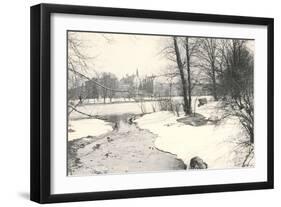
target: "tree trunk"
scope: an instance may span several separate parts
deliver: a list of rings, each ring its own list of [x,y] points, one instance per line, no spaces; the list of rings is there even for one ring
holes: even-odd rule
[[[218,100],[217,93],[216,79],[215,68],[214,62],[213,61],[211,67],[212,73],[212,88],[214,100],[216,101]]]
[[[107,90],[105,88],[103,96],[104,101],[104,105],[106,102]]]
[[[186,116],[188,113],[188,103],[187,96],[186,79],[185,81],[183,66],[181,58],[176,37],[173,37],[174,45],[175,52],[176,56],[177,63],[180,74],[182,86],[183,94],[184,106],[183,108]]]
[[[188,85],[188,109],[187,113],[190,114],[192,113],[192,107],[191,103],[192,105],[191,89],[191,80],[190,65],[189,47],[189,39],[190,38],[186,37],[186,54],[187,64],[186,62],[187,67]]]
[[[252,132],[250,136],[250,141],[253,145],[254,143],[254,133]]]

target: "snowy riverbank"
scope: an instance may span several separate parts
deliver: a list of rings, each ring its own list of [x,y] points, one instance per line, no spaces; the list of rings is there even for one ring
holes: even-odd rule
[[[140,129],[133,124],[118,131],[114,131],[95,137],[86,137],[74,140],[68,142],[68,172],[70,176],[86,176],[98,174],[111,174],[145,172],[153,172],[176,170],[185,170],[186,166],[183,161],[179,159],[174,155],[167,152],[160,151],[155,148],[155,143],[156,135],[147,130]]]
[[[237,150],[237,145],[236,141],[242,137],[243,137],[243,131],[238,121],[239,120],[228,118],[218,125],[214,125],[213,123],[207,123],[206,125],[198,126],[193,126],[184,124],[177,121],[178,117],[173,114],[172,112],[162,111],[146,115],[136,120],[136,122],[140,128],[149,130],[150,131],[158,136],[155,142],[156,147],[162,150],[170,152],[177,155],[177,157],[183,160],[188,165],[191,158],[197,156],[203,159],[208,164],[208,168],[212,169],[241,167],[241,164],[246,155],[242,152]],[[216,110],[216,103],[211,103],[197,109],[197,113],[204,115],[207,119],[211,119],[216,116],[221,116],[220,112]]]
[[[81,119],[79,120],[70,120],[69,123],[68,142],[69,141],[82,138],[82,137],[93,136],[98,136],[109,132],[112,131],[112,124],[108,122],[102,120],[96,119]]]
[[[241,142],[241,138],[245,136],[238,119],[227,117],[220,124],[215,124],[215,120],[219,119],[224,114],[217,102],[210,102],[205,105],[196,108],[196,113],[205,120],[201,126],[194,126],[186,124],[187,117],[185,117],[181,111],[179,118],[173,112],[165,111],[161,111],[147,114],[142,116],[136,115],[137,103],[131,104],[115,104],[115,114],[108,115],[112,106],[110,103],[103,108],[104,120],[96,119],[69,119],[70,128],[68,133],[69,153],[69,172],[73,175],[84,175],[129,172],[144,172],[164,170],[185,169],[183,162],[188,167],[191,158],[198,156],[207,163],[209,169],[220,169],[241,167],[247,153],[246,149],[237,148],[237,142]],[[127,109],[135,113],[129,114],[124,113],[124,108],[131,106]],[[135,119],[136,125],[130,123],[130,118]],[[254,166],[254,158],[250,164]],[[118,127],[114,129],[116,123]],[[190,120],[196,119],[189,117]]]

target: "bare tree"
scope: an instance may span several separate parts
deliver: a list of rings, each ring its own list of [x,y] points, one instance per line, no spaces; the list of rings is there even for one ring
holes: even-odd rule
[[[246,41],[242,40],[228,40],[225,47],[224,56],[224,62],[225,68],[222,82],[224,89],[227,93],[227,98],[225,101],[225,108],[231,108],[228,112],[237,117],[247,133],[250,143],[254,143],[254,103],[253,105],[254,99],[253,76],[254,63],[254,59],[252,54],[251,54],[246,46]]]
[[[117,89],[119,85],[119,83],[118,79],[114,74],[110,73],[109,74],[109,78],[108,87],[113,89]],[[108,97],[109,95],[110,102],[112,102],[112,98],[115,96],[116,92],[115,90],[109,90]]]
[[[174,50],[175,52],[176,60],[178,68],[180,75],[182,85],[182,89],[184,104],[183,108],[186,115],[190,113],[189,109],[189,105],[187,97],[187,86],[185,77],[184,72],[184,67],[181,55],[178,44],[177,37],[173,37]]]
[[[193,76],[194,74],[191,69],[196,67],[194,56],[195,57],[199,50],[200,42],[200,38],[182,37],[171,37],[172,43],[167,44],[161,52],[164,52],[167,58],[175,64],[174,68],[178,71],[175,71],[171,74],[175,76],[178,75],[180,79],[181,83],[181,89],[183,100],[183,109],[186,115],[192,114],[192,91],[194,87],[193,81],[197,82]]]
[[[174,101],[173,98],[173,92],[174,86],[178,81],[178,76],[179,74],[174,72],[176,69],[174,65],[170,65],[165,69],[165,73],[157,76],[158,77],[164,77],[168,84],[168,88],[166,89],[167,95],[167,97],[169,97],[168,101],[170,106],[169,110],[172,111],[176,112],[179,117],[179,111],[178,113],[179,108],[178,106],[179,104]]]
[[[187,78],[188,97],[188,114],[192,114],[192,88],[193,90],[192,81],[192,72],[191,74],[192,60],[193,56],[197,54],[199,50],[200,40],[199,38],[195,38],[185,37],[184,40],[184,45],[186,57],[186,62]]]
[[[218,99],[217,86],[217,81],[216,79],[217,75],[217,71],[219,68],[219,63],[218,59],[219,55],[218,44],[219,39],[209,38],[202,38],[201,41],[201,48],[199,56],[200,62],[201,60],[200,66],[203,70],[204,68],[205,73],[210,80],[211,84],[211,90],[215,101],[219,100]]]
[[[82,73],[86,74],[88,70],[88,65],[87,60],[88,62],[89,58],[86,54],[83,53],[85,46],[82,41],[76,33],[70,32],[69,31],[67,40],[68,52],[67,60],[68,66],[68,91],[73,93],[72,94],[68,94],[74,99],[79,99],[78,103],[73,102],[69,97],[68,102],[68,115],[70,115],[78,106],[82,104],[84,99],[86,98],[84,93],[85,89],[84,84],[83,86],[85,79],[81,76],[76,74],[78,73]]]
[[[118,90],[116,86],[108,83],[109,79],[107,78],[99,78],[100,75],[94,70],[89,63],[95,58],[91,57],[86,54],[86,50],[87,46],[84,41],[77,33],[73,32],[69,32],[67,40],[68,42],[68,77],[68,86],[69,91],[75,91],[76,94],[74,96],[80,100],[75,105],[73,101],[68,100],[69,109],[68,116],[71,112],[76,111],[78,112],[77,107],[82,104],[84,99],[88,97],[88,94],[84,91],[87,91],[85,85],[84,87],[86,81],[90,81],[91,83],[97,85],[94,87],[99,87],[103,93],[104,101],[106,97],[110,97],[110,101],[116,92],[128,93],[126,91]],[[109,43],[115,40],[109,35],[101,34],[100,37],[104,39]],[[89,73],[90,71],[93,77],[93,74],[97,77],[93,79]],[[97,81],[98,79],[106,83],[104,84]],[[81,90],[77,90],[78,87]],[[75,80],[75,82],[72,81]]]

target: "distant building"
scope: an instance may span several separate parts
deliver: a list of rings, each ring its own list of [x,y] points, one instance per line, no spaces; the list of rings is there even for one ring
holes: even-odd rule
[[[140,79],[138,70],[137,68],[136,73],[133,80],[134,94],[135,92],[136,96],[138,96],[142,94],[141,87],[141,79]]]

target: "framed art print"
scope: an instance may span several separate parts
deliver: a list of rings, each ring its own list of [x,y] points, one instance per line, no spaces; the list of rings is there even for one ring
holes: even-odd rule
[[[273,188],[273,19],[269,18],[234,16],[126,9],[46,4],[41,4],[31,7],[31,200],[41,203],[93,200],[216,192]]]

